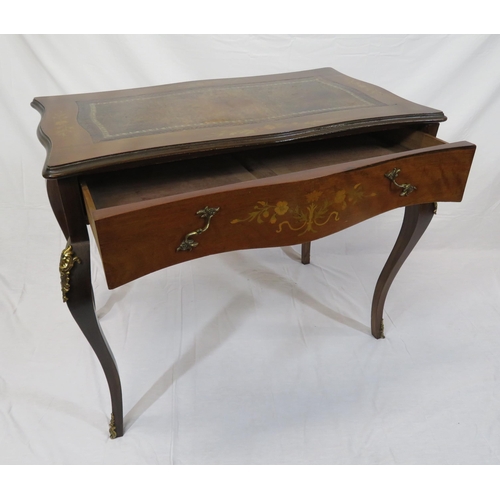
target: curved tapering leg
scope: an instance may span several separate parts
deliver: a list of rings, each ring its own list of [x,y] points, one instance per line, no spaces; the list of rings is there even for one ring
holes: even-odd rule
[[[383,310],[387,294],[392,283],[400,268],[415,246],[425,231],[433,217],[435,208],[435,203],[430,203],[406,207],[402,227],[393,249],[381,273],[376,286],[372,303],[371,324],[372,335],[376,338],[384,338]]]
[[[305,265],[310,263],[310,254],[311,242],[306,242],[301,245],[301,263]]]
[[[123,412],[121,383],[115,360],[100,327],[96,314],[91,278],[90,259],[90,246],[88,240],[83,242],[68,242],[71,247],[74,259],[78,259],[74,264],[70,272],[70,285],[67,294],[67,305],[69,310],[93,349],[104,371],[110,391],[112,407],[112,413],[110,427],[110,434],[112,438],[123,436]]]
[[[69,236],[67,245],[61,256],[60,266],[61,284],[63,295],[63,301],[67,303],[69,310],[93,349],[104,371],[110,391],[112,408],[110,428],[110,434],[112,438],[123,436],[123,412],[121,382],[113,355],[102,332],[96,315],[91,275],[90,245],[85,216],[79,188],[76,178],[59,182],[53,190],[52,195],[58,194],[62,203],[64,218]]]

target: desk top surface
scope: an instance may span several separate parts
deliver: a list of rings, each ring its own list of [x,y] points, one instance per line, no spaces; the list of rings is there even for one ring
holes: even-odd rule
[[[47,158],[43,173],[46,178],[55,178],[112,168],[121,165],[157,162],[161,159],[203,154],[244,147],[252,147],[317,136],[402,124],[440,122],[446,119],[442,112],[407,101],[379,87],[350,78],[330,68],[309,71],[256,77],[190,82],[135,89],[85,94],[35,98],[32,105],[43,114],[38,132],[40,140],[47,149]]]

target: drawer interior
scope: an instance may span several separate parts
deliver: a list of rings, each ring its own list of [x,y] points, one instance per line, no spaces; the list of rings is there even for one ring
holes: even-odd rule
[[[94,175],[83,180],[85,201],[94,209],[101,209],[213,188],[329,166],[366,158],[375,157],[444,144],[441,140],[422,132],[408,129],[393,130],[353,136],[335,137],[314,141],[286,143],[269,147],[166,163],[139,169],[123,170],[117,173]]]

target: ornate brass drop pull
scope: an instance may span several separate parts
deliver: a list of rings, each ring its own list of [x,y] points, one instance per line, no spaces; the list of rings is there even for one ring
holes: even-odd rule
[[[399,174],[401,170],[397,168],[394,168],[393,170],[383,175],[388,179],[391,180],[393,184],[402,189],[400,196],[406,196],[417,189],[417,187],[410,184],[400,184],[395,180],[396,178]]]
[[[204,227],[196,230],[187,234],[182,242],[177,249],[177,251],[190,251],[199,244],[197,242],[191,239],[192,236],[199,235],[206,231],[210,225],[211,218],[219,211],[220,207],[212,208],[206,207],[198,211],[197,211],[196,215],[199,215],[201,218],[206,219],[206,223]]]

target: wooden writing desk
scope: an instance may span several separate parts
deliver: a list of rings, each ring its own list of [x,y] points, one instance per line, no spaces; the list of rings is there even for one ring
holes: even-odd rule
[[[269,76],[195,82],[112,92],[36,98],[32,104],[43,115],[37,134],[48,151],[44,170],[51,206],[68,243],[61,256],[60,270],[63,299],[98,357],[108,381],[112,402],[111,437],[124,435],[121,386],[116,364],[96,318],[90,274],[89,223],[97,241],[109,289],[171,265],[216,253],[242,249],[302,244],[302,263],[309,263],[310,242],[392,209],[406,206],[401,232],[376,285],[372,307],[371,321],[373,337],[383,338],[383,305],[393,278],[431,221],[438,201],[461,201],[476,146],[466,142],[448,144],[436,138],[438,124],[446,119],[442,112],[406,101],[382,89],[327,69]]]

